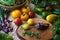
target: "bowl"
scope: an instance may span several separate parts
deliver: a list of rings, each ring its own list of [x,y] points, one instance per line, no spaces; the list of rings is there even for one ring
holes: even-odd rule
[[[0,7],[10,10],[18,9],[19,8],[25,5],[26,4],[26,0],[25,2],[19,5],[15,6],[8,6],[0,4]]]

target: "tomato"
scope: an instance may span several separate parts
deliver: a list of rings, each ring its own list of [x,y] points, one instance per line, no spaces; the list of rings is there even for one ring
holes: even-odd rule
[[[34,20],[30,18],[29,20],[28,18],[27,24],[32,25],[34,24]]]
[[[28,14],[22,14],[21,17],[22,20],[28,20],[29,16]]]
[[[23,13],[27,13],[28,12],[26,8],[22,8],[22,11]]]
[[[29,25],[27,24],[22,24],[21,27],[25,30],[29,29]]]
[[[11,12],[12,19],[13,18],[19,18],[21,15],[21,11],[19,10],[15,10]]]
[[[31,18],[35,17],[35,12],[31,10],[31,11],[28,12],[29,17]]]
[[[16,18],[14,21],[14,23],[18,26],[22,24],[22,20],[20,18]]]
[[[31,10],[30,7],[27,7],[27,11],[29,12]]]

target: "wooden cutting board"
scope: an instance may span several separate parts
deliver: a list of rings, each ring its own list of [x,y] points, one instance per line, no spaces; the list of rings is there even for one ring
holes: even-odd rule
[[[52,24],[51,24],[45,20],[41,18],[33,18],[35,24],[36,23],[40,23],[49,24],[49,28],[48,29],[43,31],[41,30],[37,30],[35,26],[30,26],[31,29],[30,30],[26,30],[29,31],[33,31],[35,33],[39,33],[41,37],[39,40],[51,40],[49,39],[53,38],[54,32],[53,33],[53,28]],[[20,27],[17,29],[17,34],[20,39],[23,40],[38,40],[34,35],[32,38],[27,35],[23,36],[22,37],[22,32],[24,32],[25,30]]]

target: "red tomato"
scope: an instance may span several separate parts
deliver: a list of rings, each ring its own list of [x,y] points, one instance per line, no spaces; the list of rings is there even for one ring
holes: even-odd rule
[[[28,14],[30,18],[34,18],[35,16],[35,12],[31,10],[31,11],[28,12]]]
[[[22,20],[20,18],[16,18],[14,21],[14,23],[18,26],[22,24]]]

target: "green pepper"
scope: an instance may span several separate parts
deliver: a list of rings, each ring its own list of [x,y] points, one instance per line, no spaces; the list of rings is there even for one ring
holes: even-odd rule
[[[58,35],[56,34],[53,39],[54,40],[60,40],[60,35]]]
[[[3,33],[0,32],[0,40],[13,40],[13,38],[7,34]]]
[[[42,18],[46,19],[46,17],[50,14],[52,14],[52,12],[42,12]]]
[[[45,8],[41,8],[35,7],[34,10],[37,14],[41,15],[41,13],[44,9]]]

